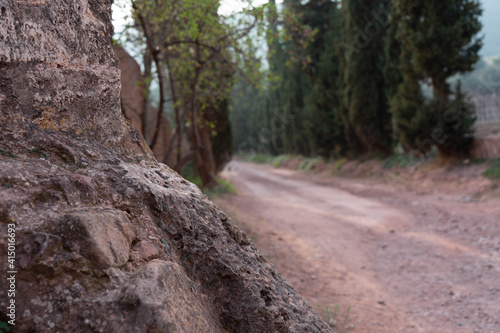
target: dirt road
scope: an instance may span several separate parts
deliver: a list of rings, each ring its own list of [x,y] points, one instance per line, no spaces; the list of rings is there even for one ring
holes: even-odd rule
[[[215,200],[254,240],[257,246],[288,280],[318,312],[341,332],[500,332],[500,200],[474,201],[460,197],[460,193],[424,195],[376,181],[333,178],[326,179],[298,172],[233,161],[223,174],[237,188],[238,194],[225,196]],[[350,312],[344,325],[349,306]]]

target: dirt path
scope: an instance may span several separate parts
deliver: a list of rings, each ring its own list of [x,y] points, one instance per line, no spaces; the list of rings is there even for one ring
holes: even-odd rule
[[[374,181],[329,178],[327,186],[321,178],[293,171],[233,161],[223,175],[237,187],[238,195],[226,196],[215,200],[256,242],[257,246],[289,281],[323,317],[328,319],[327,306],[332,313],[337,304],[339,311],[329,316],[337,321],[336,329],[343,332],[500,332],[500,201],[471,202],[462,198],[458,194],[442,195],[422,195]],[[344,328],[343,323],[349,306],[351,310]]]

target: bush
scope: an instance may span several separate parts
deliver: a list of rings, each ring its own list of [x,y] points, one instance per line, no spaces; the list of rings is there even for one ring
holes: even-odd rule
[[[236,194],[236,190],[233,185],[229,182],[221,178],[217,179],[218,185],[213,187],[208,188],[204,188],[203,187],[202,192],[212,199],[212,198],[220,196],[224,194]]]
[[[343,167],[349,160],[345,158],[341,158],[343,159],[336,160],[335,163],[335,171],[337,172],[341,171],[341,170]]]
[[[278,166],[279,168],[287,157],[287,155],[281,155],[274,157],[272,160],[272,165],[277,168]]]
[[[310,171],[315,169],[318,163],[320,163],[324,160],[322,159],[324,158],[318,157],[314,158],[306,158],[299,167],[299,170],[306,171]]]
[[[386,169],[390,169],[394,167],[404,168],[413,166],[416,159],[414,158],[409,154],[395,154],[397,155],[392,155],[387,158],[383,161],[382,166]]]
[[[473,142],[474,126],[476,120],[475,111],[475,106],[470,100],[462,91],[460,81],[458,81],[454,100],[450,102],[441,118],[435,131],[438,130],[439,137],[443,137],[444,143],[438,143],[440,153],[440,157],[451,158],[468,156]]]
[[[500,179],[500,162],[498,162],[496,163],[483,173],[483,177],[484,176],[491,179]]]
[[[274,157],[272,155],[264,154],[259,154],[261,153],[257,154],[243,155],[241,156],[245,161],[250,162],[262,164],[269,164],[273,161]]]

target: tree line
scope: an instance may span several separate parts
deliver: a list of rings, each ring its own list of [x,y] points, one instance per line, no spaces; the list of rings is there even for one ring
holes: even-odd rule
[[[247,1],[248,6],[241,12],[230,17],[221,17],[218,13],[220,0],[132,0],[132,21],[121,34],[128,45],[139,50],[138,55],[143,66],[142,80],[140,84],[144,89],[144,104],[148,105],[157,97],[157,110],[144,106],[144,119],[154,118],[156,126],[150,138],[146,138],[150,147],[163,150],[166,160],[175,161],[169,166],[180,173],[188,165],[192,165],[203,186],[217,185],[217,174],[230,159],[233,152],[231,129],[229,122],[229,98],[236,74],[250,82],[256,83],[254,67],[260,66],[255,57],[255,46],[251,41],[262,34],[264,29],[263,19],[265,7],[253,7],[250,0]],[[159,148],[160,126],[166,118],[169,122],[172,132],[167,145]],[[184,149],[186,141],[189,146],[189,150]]]
[[[474,120],[474,108],[462,90],[459,81],[452,87],[449,79],[457,74],[471,71],[480,58],[478,54],[482,45],[480,17],[482,13],[480,2],[473,0],[426,1],[396,0],[313,0],[309,1],[285,0],[280,8],[271,0],[268,9],[268,58],[269,68],[260,86],[252,85],[240,78],[233,89],[231,109],[235,149],[241,153],[295,154],[330,157],[391,154],[398,148],[416,155],[424,155],[436,148],[441,159],[450,159],[467,155],[471,146]],[[423,89],[426,85],[432,88],[432,96],[424,96]]]
[[[250,0],[241,12],[228,16],[218,15],[220,0],[133,0],[132,22],[126,31],[128,42],[138,46],[143,68],[143,83],[146,104],[158,94],[158,110],[146,108],[158,127],[167,117],[172,128],[170,140],[163,149],[167,159],[175,161],[171,167],[180,172],[191,163],[204,186],[217,184],[217,172],[230,160],[232,152],[246,153],[295,154],[330,157],[376,154],[389,155],[398,147],[422,156],[436,147],[442,159],[466,155],[471,144],[474,119],[474,110],[458,83],[452,87],[448,81],[454,74],[471,71],[478,60],[482,41],[479,36],[481,7],[476,0],[422,1],[398,0],[285,0],[278,7],[274,0],[255,8]],[[150,147],[158,147],[159,126],[147,140]],[[432,86],[433,97],[423,95],[422,86]],[[187,140],[190,149],[182,148]]]

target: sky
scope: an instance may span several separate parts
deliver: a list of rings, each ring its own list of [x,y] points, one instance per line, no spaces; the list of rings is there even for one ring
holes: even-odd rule
[[[500,16],[500,0],[482,0],[481,2],[484,10],[482,19],[483,23],[483,29],[481,33],[485,36],[483,49],[481,50],[481,54],[486,57],[495,56],[500,55],[500,24],[499,20]]]

